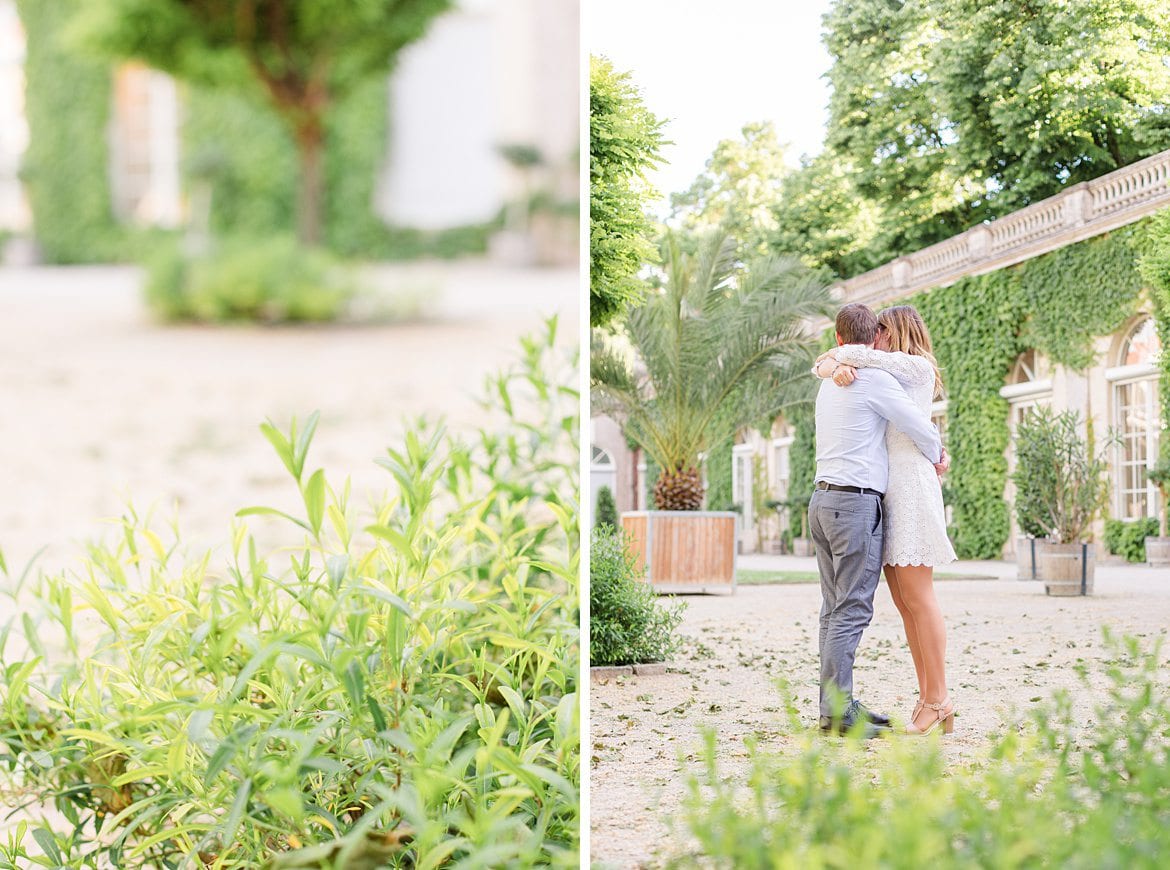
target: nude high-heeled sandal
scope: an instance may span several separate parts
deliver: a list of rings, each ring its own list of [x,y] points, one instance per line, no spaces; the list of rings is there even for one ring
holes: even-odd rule
[[[935,712],[935,720],[924,728],[920,728],[912,721],[906,728],[906,733],[921,736],[928,734],[941,724],[944,734],[949,734],[953,732],[953,727],[955,712],[954,707],[948,696],[941,702],[936,704],[920,702],[920,709],[929,709]],[[916,713],[914,718],[918,717]]]

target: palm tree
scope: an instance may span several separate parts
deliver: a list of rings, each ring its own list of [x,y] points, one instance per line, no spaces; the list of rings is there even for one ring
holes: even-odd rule
[[[815,274],[794,260],[769,256],[742,263],[735,258],[736,242],[723,229],[699,240],[695,252],[686,252],[680,236],[668,231],[661,245],[666,277],[662,287],[629,313],[622,333],[608,337],[596,332],[591,357],[591,385],[596,409],[623,421],[627,434],[639,444],[662,470],[654,491],[654,502],[660,510],[699,510],[703,495],[699,465],[701,455],[747,425],[772,418],[789,404],[810,399],[815,382],[808,372],[819,337],[810,328],[812,319],[829,315],[832,304],[827,288]]]

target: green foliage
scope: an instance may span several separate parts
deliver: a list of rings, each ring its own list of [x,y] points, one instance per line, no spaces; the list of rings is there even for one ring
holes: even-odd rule
[[[205,188],[210,195],[210,228],[214,234],[254,236],[295,231],[297,159],[295,144],[283,124],[252,94],[206,87],[185,88],[183,142],[188,155],[184,169],[191,190]],[[374,186],[385,152],[388,130],[388,81],[381,77],[365,81],[339,102],[329,118],[325,144],[326,194],[324,242],[332,250],[344,256],[392,259],[482,252],[486,247],[487,228],[467,228],[436,233],[389,229],[374,211]]]
[[[662,661],[670,657],[677,648],[679,641],[674,632],[681,620],[684,604],[662,605],[645,578],[645,570],[640,568],[624,533],[607,526],[598,526],[592,532],[590,552],[590,656],[592,665],[614,665]]]
[[[267,103],[295,142],[298,160],[296,213],[298,237],[307,244],[321,243],[327,203],[326,172],[322,166],[329,121],[339,103],[368,81],[387,76],[401,50],[424,35],[433,18],[449,9],[452,0],[371,0],[358,4],[345,0],[300,0],[262,5],[214,0],[98,0],[88,3],[74,25],[83,41],[112,57],[138,59],[181,80],[218,89],[233,90]]]
[[[1055,415],[1049,407],[1037,407],[1019,424],[1016,434],[1016,452],[1017,470],[1012,477],[1018,492],[1016,509],[1020,516],[1021,528],[1037,536],[1043,535],[1058,543],[1076,543],[1087,539],[1091,525],[1106,505],[1108,493],[1105,476],[1109,464],[1104,453],[1092,456],[1090,444],[1081,432],[1081,420],[1078,413],[1071,410]]]
[[[601,486],[598,490],[596,496],[596,507],[594,519],[594,526],[607,526],[612,529],[619,529],[619,518],[613,494],[609,486]]]
[[[243,320],[269,322],[326,321],[338,319],[355,290],[352,280],[335,258],[321,249],[307,249],[290,235],[258,239],[236,238],[223,243],[206,255],[190,258],[178,245],[158,247],[150,264],[146,290],[147,301],[164,319],[220,322]]]
[[[660,150],[665,141],[661,133],[663,123],[644,106],[641,96],[626,73],[618,73],[606,59],[590,57],[590,325],[597,327],[612,321],[643,296],[644,288],[636,274],[656,253],[648,237],[653,227],[643,208],[653,193],[645,178],[645,171],[658,164]]]
[[[1163,210],[1150,221],[1139,263],[1140,273],[1150,287],[1157,333],[1164,349],[1158,361],[1160,372],[1158,388],[1162,419],[1158,460],[1156,464],[1158,479],[1151,478],[1162,492],[1163,536],[1170,536],[1170,350],[1170,288],[1170,210]]]
[[[543,337],[525,341],[524,364],[489,381],[491,407],[508,413],[507,428],[460,440],[420,421],[378,462],[389,474],[395,494],[365,512],[351,499],[349,484],[334,486],[307,462],[317,417],[284,432],[269,424],[261,428],[292,477],[301,507],[292,515],[265,506],[242,509],[223,555],[187,554],[178,535],[159,534],[131,513],[123,519],[119,541],[91,545],[80,571],[41,578],[32,608],[23,608],[0,637],[22,636],[3,656],[0,743],[5,805],[27,815],[0,847],[1,866],[291,868],[486,866],[577,866],[579,837],[578,584],[577,399],[570,362],[554,351],[555,324]],[[266,552],[250,534],[248,522],[280,523],[287,544]]]
[[[792,402],[807,400],[813,383],[807,374],[816,340],[805,331],[807,320],[828,314],[832,303],[818,276],[791,260],[761,257],[744,264],[737,259],[737,242],[719,230],[700,240],[696,253],[687,253],[675,232],[666,233],[661,253],[666,264],[666,285],[627,315],[624,333],[640,366],[616,337],[596,345],[591,356],[591,381],[596,409],[623,421],[624,429],[662,469],[673,471],[697,467],[699,455],[731,438],[739,428],[773,417]]]
[[[730,510],[733,503],[733,487],[732,483],[733,465],[733,450],[734,444],[732,438],[727,438],[706,452],[704,469],[707,482],[706,503],[708,510]]]
[[[1110,519],[1105,522],[1104,543],[1111,554],[1123,556],[1128,562],[1141,563],[1146,561],[1145,538],[1157,536],[1159,531],[1158,518],[1148,517],[1134,521],[1126,521]]]
[[[747,124],[742,129],[742,139],[721,140],[706,163],[705,170],[685,192],[671,194],[672,217],[688,232],[705,232],[722,225],[742,246],[744,255],[766,253],[766,239],[777,223],[771,209],[781,197],[782,183],[788,172],[784,157],[785,148],[778,138],[771,121]]]
[[[72,50],[62,37],[67,23],[83,4],[80,0],[18,0],[17,9],[28,40],[23,70],[25,78],[25,111],[31,139],[20,170],[32,211],[35,235],[45,259],[51,263],[66,264],[118,258],[121,240],[113,218],[108,177],[109,159],[107,131],[112,100],[110,68]]]
[[[1163,61],[1170,49],[1162,0],[1106,0],[1094,3],[1068,3],[1055,0],[926,0],[917,2],[859,0],[834,4],[826,18],[825,44],[832,58],[830,111],[825,150],[785,180],[772,247],[848,277],[923,247],[1170,147],[1170,71]]]
[[[1105,695],[1086,728],[1085,710],[1065,690],[1034,707],[1026,728],[995,728],[989,753],[976,761],[958,761],[935,740],[827,741],[811,734],[794,710],[789,713],[794,748],[775,753],[754,739],[747,741],[748,761],[732,776],[716,762],[718,736],[709,732],[700,775],[691,776],[682,820],[699,847],[693,853],[676,856],[671,865],[749,868],[978,867],[1018,870],[1034,867],[1088,868],[1116,867],[1157,868],[1170,845],[1170,766],[1165,735],[1170,728],[1170,706],[1160,648],[1145,650],[1132,637],[1120,642],[1106,638],[1113,657],[1100,673],[1082,671],[1079,691]]]
[[[794,538],[804,538],[808,536],[807,521],[807,510],[813,490],[816,466],[815,445],[815,407],[812,403],[797,404],[785,413],[793,428],[793,442],[789,448],[789,464],[790,472],[788,505],[789,509],[790,535]]]

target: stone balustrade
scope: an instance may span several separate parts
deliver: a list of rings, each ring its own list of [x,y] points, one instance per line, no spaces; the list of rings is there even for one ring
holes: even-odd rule
[[[834,297],[843,303],[856,302],[878,304],[951,283],[965,276],[993,271],[1128,224],[1170,205],[1170,151],[1164,151],[1101,177],[1068,188],[1054,196],[993,221],[978,225],[960,234],[856,276],[833,286]]]

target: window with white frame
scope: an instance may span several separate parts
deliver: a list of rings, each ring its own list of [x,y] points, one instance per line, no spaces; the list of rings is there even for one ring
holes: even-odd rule
[[[1119,439],[1115,455],[1114,476],[1114,515],[1120,519],[1138,519],[1157,515],[1159,505],[1156,488],[1147,478],[1147,471],[1156,459],[1160,426],[1160,412],[1158,400],[1158,372],[1157,363],[1161,348],[1153,320],[1147,317],[1134,326],[1121,344],[1116,365],[1105,372],[1112,385],[1113,423]]]
[[[754,523],[752,490],[753,470],[753,449],[751,444],[742,444],[733,446],[732,502],[741,507],[741,515],[743,519],[742,528],[746,530],[752,527]]]

